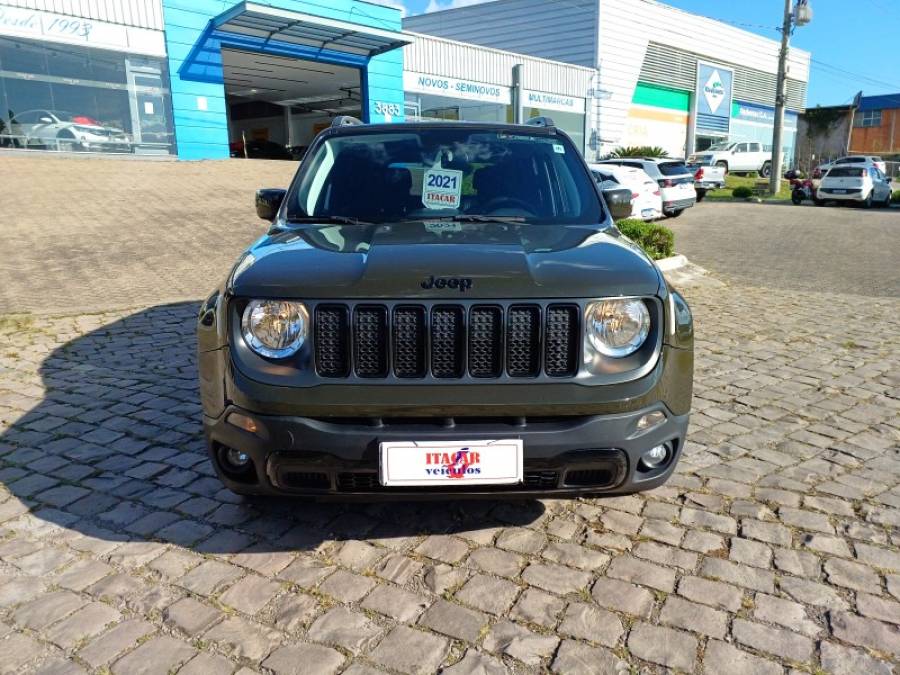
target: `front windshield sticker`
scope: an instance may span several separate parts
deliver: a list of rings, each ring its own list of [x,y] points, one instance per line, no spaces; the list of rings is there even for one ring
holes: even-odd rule
[[[561,144],[554,144],[553,146],[554,152],[558,153],[559,154],[565,154],[565,147]]]
[[[434,167],[424,172],[423,176],[422,201],[425,207],[429,209],[458,209],[460,205],[463,180],[463,172],[458,170],[451,170]]]

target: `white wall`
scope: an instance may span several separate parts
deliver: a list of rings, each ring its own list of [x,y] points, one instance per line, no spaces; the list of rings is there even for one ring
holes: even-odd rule
[[[603,143],[601,152],[605,152],[620,144],[625,134],[628,113],[648,43],[654,42],[702,54],[707,60],[738,64],[765,72],[776,73],[780,43],[729,25],[667,6],[651,0],[601,0],[597,60],[599,68],[599,89],[609,97],[598,99],[595,110],[594,124]],[[789,55],[789,77],[808,82],[810,53],[792,49]]]

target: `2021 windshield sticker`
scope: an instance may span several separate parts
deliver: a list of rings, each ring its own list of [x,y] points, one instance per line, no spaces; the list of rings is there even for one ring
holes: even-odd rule
[[[463,171],[444,169],[437,167],[433,167],[423,173],[422,201],[424,206],[429,209],[456,209],[460,207],[463,178]]]

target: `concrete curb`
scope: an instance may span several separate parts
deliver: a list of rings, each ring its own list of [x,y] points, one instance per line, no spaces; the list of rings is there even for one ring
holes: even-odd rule
[[[654,261],[659,269],[664,272],[671,271],[686,266],[688,263],[688,259],[683,254],[679,254]]]

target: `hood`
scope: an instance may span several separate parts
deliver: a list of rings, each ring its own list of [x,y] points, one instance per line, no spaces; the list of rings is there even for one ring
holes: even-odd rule
[[[434,298],[499,299],[532,298],[581,298],[618,295],[656,295],[661,284],[658,271],[642,251],[614,230],[601,230],[594,227],[481,223],[463,224],[439,221],[367,226],[303,226],[266,235],[248,250],[235,267],[229,286],[234,294],[246,297],[379,299]]]

